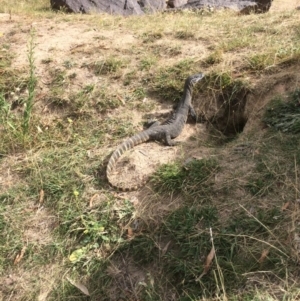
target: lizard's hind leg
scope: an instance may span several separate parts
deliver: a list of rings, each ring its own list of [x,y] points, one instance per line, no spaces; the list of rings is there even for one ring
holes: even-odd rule
[[[159,121],[155,120],[149,120],[149,121],[145,123],[145,127],[148,128],[150,128],[158,126],[161,124]]]

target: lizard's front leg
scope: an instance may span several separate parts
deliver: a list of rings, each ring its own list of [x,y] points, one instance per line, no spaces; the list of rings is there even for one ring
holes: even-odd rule
[[[177,141],[172,140],[170,134],[166,133],[165,134],[165,143],[169,146],[174,146],[179,144],[179,142]]]
[[[193,107],[192,106],[191,104],[189,107],[189,112],[192,118],[196,121],[197,121],[197,115]]]

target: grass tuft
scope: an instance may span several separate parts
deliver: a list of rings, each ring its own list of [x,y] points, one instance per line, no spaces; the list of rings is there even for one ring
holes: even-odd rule
[[[177,163],[162,165],[152,177],[151,181],[156,189],[169,194],[178,193],[180,192],[192,198],[205,198],[209,191],[212,184],[211,178],[216,174],[219,169],[217,162],[213,159],[204,159],[200,160],[192,160],[183,166]]]
[[[287,101],[285,101],[280,97],[275,98],[270,104],[267,109],[265,113],[264,120],[265,123],[270,126],[277,130],[284,132],[291,133],[300,133],[300,90],[296,89],[293,93],[291,93]]]
[[[106,75],[111,74],[113,75],[117,73],[121,68],[125,66],[125,62],[112,56],[104,60],[100,61],[98,61],[90,65],[96,76],[97,75]]]

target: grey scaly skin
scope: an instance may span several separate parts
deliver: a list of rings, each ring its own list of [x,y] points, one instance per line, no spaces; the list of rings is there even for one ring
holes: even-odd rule
[[[118,146],[110,158],[108,163],[106,172],[109,183],[114,187],[120,190],[125,191],[131,191],[137,189],[144,184],[144,182],[138,185],[133,186],[129,187],[120,187],[113,184],[111,180],[111,174],[116,164],[117,160],[121,157],[123,153],[137,145],[152,140],[164,141],[166,145],[173,146],[177,143],[172,140],[181,134],[188,117],[189,112],[196,121],[196,114],[191,104],[193,87],[198,82],[204,77],[204,74],[200,73],[188,77],[185,82],[184,90],[184,94],[182,98],[179,102],[172,116],[167,121],[160,125],[160,124],[156,122],[147,129],[136,134],[128,139]]]

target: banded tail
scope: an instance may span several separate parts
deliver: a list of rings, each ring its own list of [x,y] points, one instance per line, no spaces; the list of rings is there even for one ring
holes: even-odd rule
[[[119,158],[128,150],[132,149],[133,147],[149,140],[149,135],[147,130],[145,130],[131,137],[118,146],[116,150],[114,151],[109,160],[106,171],[107,178],[109,183],[115,188],[124,191],[130,191],[138,189],[138,188],[144,184],[145,183],[143,183],[128,187],[124,187],[118,186],[112,182],[111,178],[112,172]]]

